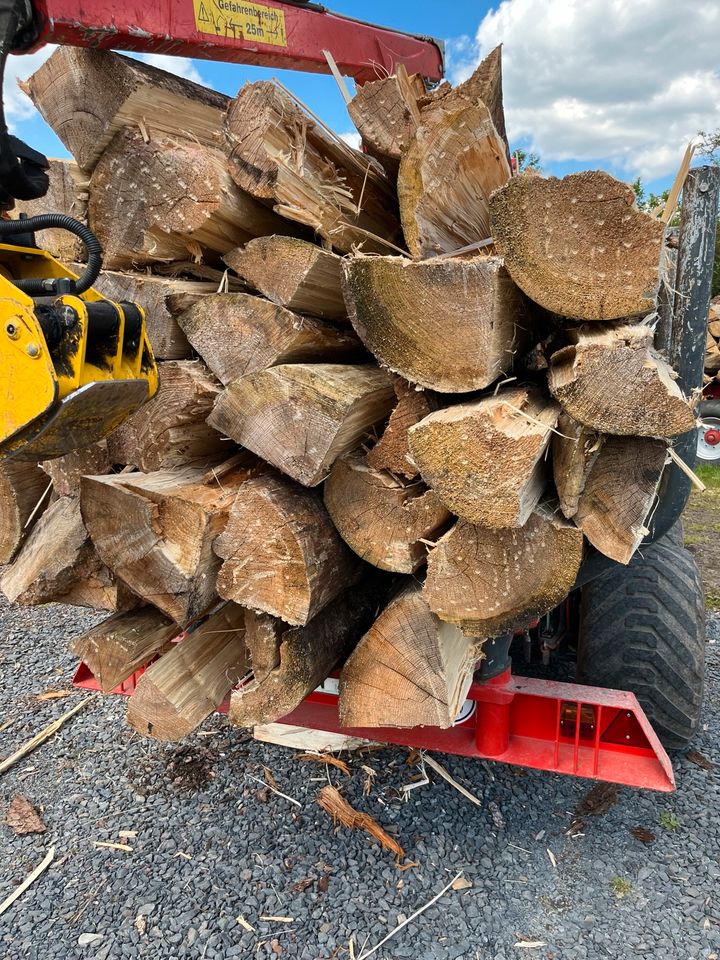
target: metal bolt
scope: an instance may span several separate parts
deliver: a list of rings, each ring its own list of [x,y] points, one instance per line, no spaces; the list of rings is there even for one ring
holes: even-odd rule
[[[6,331],[9,337],[14,338],[16,335],[16,328],[14,324],[8,323],[6,327]]]
[[[32,358],[38,357],[40,353],[40,347],[35,343],[32,342],[27,345],[26,350],[27,354]]]

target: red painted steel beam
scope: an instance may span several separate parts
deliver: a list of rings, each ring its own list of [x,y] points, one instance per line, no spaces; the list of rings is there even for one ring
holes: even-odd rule
[[[443,45],[434,39],[411,35],[334,14],[314,4],[304,6],[272,0],[254,3],[237,0],[154,0],[144,3],[109,0],[35,0],[34,5],[39,21],[40,37],[33,49],[46,43],[181,56],[319,73],[330,73],[323,50],[331,52],[341,72],[363,83],[394,72],[397,63],[435,82],[443,77]]]

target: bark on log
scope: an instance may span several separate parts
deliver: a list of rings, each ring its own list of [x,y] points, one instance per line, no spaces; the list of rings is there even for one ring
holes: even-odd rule
[[[560,410],[558,405],[544,396],[537,388],[520,387],[503,390],[491,397],[457,405],[432,413],[409,431],[410,454],[424,480],[449,511],[472,523],[494,528],[522,527],[540,500],[547,484],[548,472],[545,456]]]
[[[260,297],[243,293],[218,293],[200,300],[181,315],[178,320],[189,341],[224,385],[242,376],[282,364],[325,360],[339,362],[362,358],[363,351],[359,339],[349,330],[341,330],[324,320],[301,316]]]
[[[166,649],[171,639],[179,634],[179,628],[153,607],[144,607],[134,611],[113,615],[102,623],[70,640],[69,649],[87,665],[104,693],[109,693],[126,680],[137,670]]]
[[[588,429],[576,421],[566,413],[561,413],[557,426],[557,432],[552,439],[552,460],[554,481],[562,513],[568,519],[572,519],[577,512],[580,497],[585,486],[589,474],[599,454],[606,437],[596,431]]]
[[[582,327],[569,332],[572,343],[553,354],[549,374],[550,391],[568,413],[581,424],[604,433],[635,436],[672,437],[695,428],[695,417],[692,407],[677,385],[672,369],[653,348],[653,330],[645,324],[610,327]]]
[[[159,388],[155,396],[108,437],[107,444],[111,463],[132,465],[145,472],[170,469],[184,465],[193,460],[204,458],[215,460],[228,453],[228,445],[218,433],[208,427],[206,421],[221,390],[220,384],[200,360],[192,361],[166,361],[158,364]],[[102,472],[87,470],[86,474]]]
[[[216,578],[220,563],[211,546],[224,527],[230,507],[239,487],[252,474],[253,466],[237,465],[237,460],[207,470],[193,467],[152,473],[83,478],[81,492],[83,515],[99,555],[141,598],[155,606],[177,623],[186,624],[204,612],[216,599]]]
[[[48,477],[35,463],[9,460],[0,464],[0,565],[9,564],[30,531],[32,526],[49,502]]]
[[[419,482],[404,483],[395,479],[388,472],[373,470],[362,454],[353,453],[336,461],[324,488],[325,503],[334,524],[343,539],[363,560],[383,570],[411,574],[426,562],[427,551],[425,541],[431,539],[450,523],[450,515],[434,494]]]
[[[52,482],[54,493],[61,497],[68,496],[80,497],[80,484],[82,475],[100,475],[109,473],[112,468],[113,463],[127,463],[124,459],[116,460],[111,460],[107,441],[103,440],[89,446],[75,450],[58,458],[41,462],[39,466],[45,474]]]
[[[230,700],[229,721],[233,726],[248,727],[277,720],[293,711],[309,693],[313,691],[346,656],[373,622],[379,602],[383,600],[385,587],[372,578],[341,595],[305,626],[289,628],[280,622],[276,624],[278,663],[261,681],[255,678],[232,692]]]
[[[136,60],[107,51],[60,46],[22,87],[31,98],[40,112],[84,170],[91,170],[116,133],[125,127],[138,128],[158,136],[182,136],[209,146],[214,146],[230,98],[195,83]]]
[[[339,702],[340,723],[347,727],[412,727],[423,725],[446,728],[453,724],[465,699],[482,646],[475,638],[465,636],[457,626],[442,621],[430,610],[422,593],[422,585],[412,581],[390,602],[350,655],[341,672]]]
[[[233,604],[226,604],[145,671],[128,703],[127,721],[139,734],[156,740],[175,741],[187,736],[218,707],[230,690],[248,672],[248,659],[244,639],[244,609]]]
[[[28,201],[16,201],[11,216],[16,218],[23,214],[29,217],[48,212],[65,214],[85,224],[87,217],[89,179],[73,161],[62,159],[50,159],[48,169],[49,185],[47,193],[41,198]],[[53,228],[36,232],[37,245],[65,264],[86,260],[85,247],[78,237],[66,230]]]
[[[521,346],[525,313],[525,302],[498,257],[482,257],[415,262],[399,257],[358,257],[343,262],[343,287],[350,318],[360,338],[382,364],[411,382],[444,393],[468,392],[484,388],[511,368],[514,353]]]
[[[278,213],[311,228],[338,249],[347,252],[356,244],[367,250],[385,249],[385,244],[368,237],[366,232],[388,241],[398,241],[399,227],[392,188],[383,171],[373,160],[350,147],[317,121],[288,93],[275,83],[261,81],[245,85],[231,103],[225,119],[224,134],[230,173],[239,187],[257,197],[272,201]]]
[[[304,625],[336,597],[361,578],[362,566],[337,533],[318,493],[301,487],[276,474],[268,474],[246,481],[239,490],[230,511],[226,527],[215,543],[215,551],[224,561],[217,580],[217,589],[220,596],[255,610],[271,614],[293,625]]]
[[[600,171],[586,171],[560,179],[526,175],[515,177],[491,198],[492,232],[497,248],[515,282],[536,302],[546,309],[562,316],[589,321],[614,319],[647,313],[653,310],[660,279],[660,266],[665,227],[663,222],[634,208],[635,196],[631,187]]]
[[[562,518],[550,506],[540,505],[523,528],[498,530],[477,526],[461,519],[429,552],[425,596],[431,609],[442,619],[456,624],[468,635],[487,638],[525,627],[530,620],[549,611],[566,597],[573,586],[582,560],[583,544],[582,532]]]
[[[387,415],[392,403],[393,387],[387,375],[375,367],[328,364],[294,364],[279,366],[244,377],[230,384],[220,397],[208,421],[214,428],[264,459],[289,476],[306,486],[315,486],[322,482],[336,459],[356,446],[365,432]]]
[[[408,435],[409,429],[437,408],[437,400],[433,394],[424,390],[420,390],[401,377],[394,377],[393,384],[397,400],[379,440],[368,452],[367,459],[369,466],[376,470],[386,470],[395,475],[411,479],[418,475],[418,470],[409,458]]]
[[[297,312],[333,320],[346,320],[347,314],[341,287],[341,259],[337,255],[314,244],[297,238],[276,235],[256,238],[243,247],[232,250],[223,256],[224,262],[241,277],[272,302]]]

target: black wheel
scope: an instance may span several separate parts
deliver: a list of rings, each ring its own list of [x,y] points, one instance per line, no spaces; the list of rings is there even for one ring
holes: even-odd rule
[[[666,749],[679,749],[687,745],[698,726],[704,685],[705,627],[702,581],[694,557],[683,547],[678,528],[674,528],[656,543],[641,548],[628,566],[615,568],[582,588],[577,673],[579,682],[602,687],[629,690],[635,694]]]
[[[720,400],[711,399],[701,401],[699,408],[699,418],[700,422],[697,429],[697,464],[720,465]]]

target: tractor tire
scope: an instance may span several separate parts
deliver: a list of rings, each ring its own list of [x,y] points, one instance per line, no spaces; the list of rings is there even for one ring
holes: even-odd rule
[[[699,422],[697,429],[697,453],[696,464],[703,465],[720,466],[720,443],[710,444],[704,440],[709,430],[713,430],[716,435],[720,428],[720,399],[709,399],[700,401],[698,410]]]
[[[578,682],[601,687],[627,690],[634,693],[666,749],[677,750],[686,746],[698,727],[704,688],[705,622],[702,581],[694,558],[682,545],[679,523],[656,543],[641,548],[627,567],[617,567],[582,588],[577,669]]]

